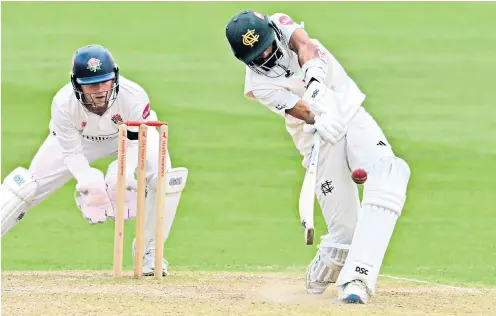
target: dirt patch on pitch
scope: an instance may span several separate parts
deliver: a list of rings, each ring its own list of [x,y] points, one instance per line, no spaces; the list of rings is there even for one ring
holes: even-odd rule
[[[421,284],[381,278],[379,283],[378,292],[366,306],[359,306],[338,304],[335,299],[336,290],[333,286],[322,296],[310,296],[304,293],[303,275],[299,274],[277,273],[239,273],[175,272],[160,281],[149,278],[135,281],[129,273],[122,280],[113,280],[110,272],[94,272],[61,271],[57,272],[2,272],[2,316],[37,315],[77,315],[92,316],[117,315],[122,316],[147,315],[324,315],[485,315],[496,315],[496,289],[492,288],[470,289]]]

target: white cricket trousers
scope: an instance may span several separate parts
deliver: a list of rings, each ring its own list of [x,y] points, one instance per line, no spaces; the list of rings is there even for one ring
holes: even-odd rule
[[[337,243],[351,244],[357,221],[357,215],[361,207],[357,185],[352,181],[351,172],[359,167],[366,170],[381,158],[395,156],[392,149],[383,132],[375,120],[362,106],[349,124],[346,136],[335,145],[323,142],[321,146],[317,170],[316,195],[325,219],[330,240]]]

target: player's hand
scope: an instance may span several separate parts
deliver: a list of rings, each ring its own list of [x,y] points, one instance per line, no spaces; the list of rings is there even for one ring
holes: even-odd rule
[[[128,176],[126,183],[124,195],[124,219],[127,220],[136,216],[137,210],[137,182],[135,179]],[[106,179],[107,187],[107,192],[111,202],[112,208],[107,213],[107,217],[111,219],[111,220],[115,220],[115,213],[117,209],[117,178],[111,177]]]
[[[345,128],[345,124],[340,120],[338,116],[333,116],[328,113],[324,113],[315,117],[315,122],[313,126],[315,127],[317,133],[319,133],[323,139],[325,141],[333,145],[340,141],[344,136],[346,131]]]
[[[310,124],[305,124],[303,127],[303,131],[304,133],[313,134],[316,132],[316,129],[314,125]]]
[[[303,132],[305,133],[312,134],[319,133],[322,138],[325,141],[332,144],[332,145],[336,143],[337,141],[335,138],[324,130],[320,132],[317,129],[315,125],[307,124],[305,124],[303,128]],[[306,169],[306,163],[305,161],[303,165],[305,166]]]
[[[79,182],[76,187],[76,194],[75,198],[77,206],[78,206],[83,214],[83,217],[91,224],[103,223],[106,218],[106,214],[112,207],[107,191],[107,187],[103,177],[103,173],[96,169],[92,168],[92,172],[88,173],[87,177]]]

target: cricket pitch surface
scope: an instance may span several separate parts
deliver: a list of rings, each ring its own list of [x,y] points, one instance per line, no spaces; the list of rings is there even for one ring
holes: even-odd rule
[[[380,277],[376,295],[372,297],[367,305],[348,305],[340,304],[335,300],[337,290],[333,285],[321,296],[310,296],[305,293],[303,273],[271,273],[198,272],[176,271],[159,281],[151,277],[136,280],[132,278],[132,272],[126,272],[122,279],[114,280],[110,271],[50,271],[10,272],[2,272],[2,316],[41,315],[130,316],[169,315],[317,315],[347,316],[376,315],[496,315],[496,287],[488,287],[468,288],[419,283]]]

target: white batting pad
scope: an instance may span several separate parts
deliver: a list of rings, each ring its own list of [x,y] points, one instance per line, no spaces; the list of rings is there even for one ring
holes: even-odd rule
[[[187,181],[188,169],[183,167],[177,167],[179,168],[174,168],[168,171],[166,177],[166,191],[164,217],[164,242],[168,238],[176,213],[177,208],[180,200],[181,194],[185,187]],[[145,242],[154,239],[155,233],[155,212],[156,204],[155,206],[156,194],[156,179],[150,183],[150,189],[147,196],[146,201],[145,230]]]
[[[379,206],[394,212],[400,215],[406,199],[406,192],[410,174],[410,170],[406,162],[400,158],[394,157],[385,157],[380,160],[374,165],[372,167],[368,173],[368,179],[364,186],[363,200],[362,205],[372,205]]]
[[[402,159],[394,157],[385,157],[373,166],[369,172],[369,178],[364,187],[362,208],[358,218],[357,225],[347,261],[338,279],[338,285],[342,285],[353,280],[360,280],[365,283],[370,295],[375,292],[376,284],[382,263],[393,232],[398,218],[401,213],[406,196],[406,189],[410,174],[410,170],[407,164]]]
[[[36,192],[37,188],[37,184],[30,172],[26,169],[22,167],[16,167],[5,179],[1,186],[1,208],[0,212],[1,218],[1,235],[3,236],[21,219],[22,219],[26,212],[31,207],[30,203]]]

